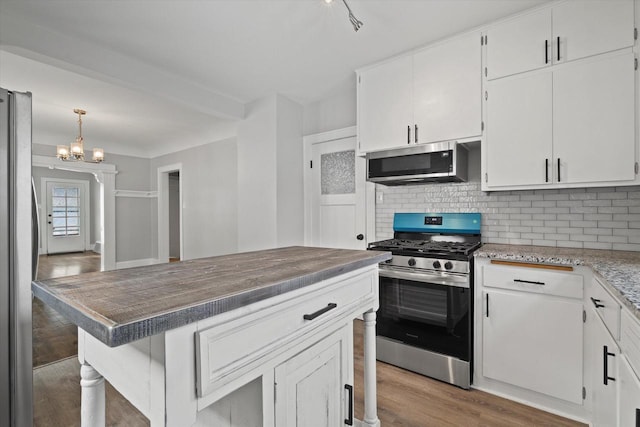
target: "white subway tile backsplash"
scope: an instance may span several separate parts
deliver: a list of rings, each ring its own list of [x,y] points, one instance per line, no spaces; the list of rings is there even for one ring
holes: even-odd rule
[[[486,193],[481,191],[479,182],[432,184],[391,187],[376,185],[376,193],[382,194],[382,203],[376,202],[376,239],[392,238],[393,213],[398,212],[479,212],[483,215],[482,226],[483,241],[487,243],[524,244],[558,247],[582,247],[592,249],[615,249],[640,251],[640,186],[576,189],[517,191]]]

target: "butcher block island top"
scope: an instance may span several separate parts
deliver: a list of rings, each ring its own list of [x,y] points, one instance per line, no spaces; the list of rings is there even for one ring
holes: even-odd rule
[[[109,347],[119,346],[223,313],[387,260],[392,256],[387,252],[308,247],[288,247],[163,264],[104,272],[100,272],[32,282],[33,294]]]

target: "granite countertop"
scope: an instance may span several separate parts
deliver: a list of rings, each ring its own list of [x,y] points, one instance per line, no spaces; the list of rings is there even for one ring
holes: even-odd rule
[[[390,252],[305,247],[288,247],[163,264],[105,272],[98,272],[32,282],[32,288],[34,295],[55,309],[71,321],[107,345],[113,347],[156,334],[263,300],[390,259]]]
[[[622,302],[640,319],[640,252],[603,250],[579,249],[518,245],[494,244],[486,244],[474,253],[476,257],[522,262],[582,266],[590,267],[596,275],[601,277],[611,292],[619,297]]]

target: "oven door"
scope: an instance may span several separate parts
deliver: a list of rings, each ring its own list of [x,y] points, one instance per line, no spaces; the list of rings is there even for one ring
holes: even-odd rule
[[[471,348],[471,298],[472,292],[468,275],[459,274],[419,273],[394,268],[390,269],[381,267],[379,271],[379,288],[380,307],[378,313],[377,334],[408,345],[470,361]]]

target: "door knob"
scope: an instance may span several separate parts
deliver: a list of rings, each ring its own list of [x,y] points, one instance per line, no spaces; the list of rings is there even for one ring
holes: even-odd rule
[[[356,236],[357,240],[362,240],[364,239],[364,235],[363,234],[359,234]]]

